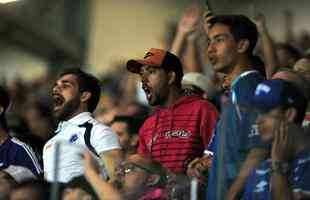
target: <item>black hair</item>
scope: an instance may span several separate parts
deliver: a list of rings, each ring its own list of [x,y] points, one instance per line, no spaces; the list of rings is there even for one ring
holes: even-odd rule
[[[99,200],[99,199],[95,191],[88,181],[86,179],[84,176],[77,176],[79,177],[75,177],[67,183],[65,187],[68,188],[78,188],[83,190],[91,196],[93,200]]]
[[[60,77],[66,75],[71,74],[76,76],[79,86],[79,91],[82,92],[90,92],[91,94],[91,96],[89,100],[88,101],[88,110],[89,112],[93,112],[97,106],[98,103],[100,98],[101,90],[100,83],[98,79],[92,75],[81,70],[82,69],[76,68],[69,68],[60,74]]]
[[[13,189],[14,192],[14,190],[23,189],[27,189],[25,188],[31,189],[34,193],[37,198],[38,196],[38,199],[49,199],[50,195],[50,183],[47,182],[43,180],[26,180],[16,185]]]
[[[129,131],[128,129],[130,135],[137,134],[138,134],[139,130],[141,124],[138,119],[135,118],[130,116],[118,115],[120,116],[115,116],[112,122],[111,121],[111,126],[114,123],[119,122],[123,122],[127,124],[128,126]]]
[[[302,52],[298,49],[292,45],[287,43],[280,43],[275,47],[282,49],[283,49],[291,56],[292,56],[295,61],[296,61],[302,57]]]
[[[238,41],[242,39],[247,39],[249,42],[249,47],[247,50],[247,54],[252,54],[257,42],[258,38],[258,33],[256,25],[247,17],[243,15],[218,15],[210,19],[209,24],[209,28],[213,28],[212,27],[217,24],[220,24],[228,26],[234,38]]]
[[[0,86],[0,106],[4,108],[3,109],[2,113],[0,113],[0,126],[6,131],[8,131],[8,127],[6,117],[5,115],[6,111],[8,108],[10,104],[10,97],[8,91],[4,88]]]

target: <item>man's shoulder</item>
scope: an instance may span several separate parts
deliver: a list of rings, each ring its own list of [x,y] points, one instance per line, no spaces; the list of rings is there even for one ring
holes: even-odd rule
[[[208,100],[203,98],[201,95],[195,95],[191,96],[185,97],[183,102],[181,103],[180,104],[177,109],[184,110],[188,109],[190,110],[197,109],[201,109],[216,110],[215,106]]]
[[[16,138],[13,137],[8,139],[9,146],[10,148],[14,148],[18,150],[22,149],[27,148],[25,147],[30,148],[29,144],[28,146],[25,142],[23,142]]]
[[[92,132],[112,132],[112,129],[108,126],[107,125],[100,122],[93,118],[89,119],[89,121],[85,122],[91,124],[92,128]]]
[[[10,147],[10,152],[14,152],[20,156],[23,154],[26,156],[30,156],[31,154],[31,156],[35,155],[35,153],[31,146],[30,146],[26,143],[21,141],[18,139],[13,137],[13,138],[8,139],[10,140],[10,144],[9,149]]]

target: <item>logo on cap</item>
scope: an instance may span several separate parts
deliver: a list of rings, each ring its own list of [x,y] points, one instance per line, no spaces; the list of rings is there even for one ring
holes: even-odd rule
[[[155,55],[151,52],[147,52],[144,57],[145,60],[147,58],[150,57]]]
[[[260,95],[261,92],[265,92],[263,93],[268,94],[270,92],[271,88],[267,85],[263,84],[259,84],[257,87],[256,92],[255,90],[255,95]]]

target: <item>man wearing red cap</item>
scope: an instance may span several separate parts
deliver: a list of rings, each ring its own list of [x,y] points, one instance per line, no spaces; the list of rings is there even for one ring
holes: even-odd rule
[[[181,82],[183,75],[182,65],[178,57],[171,53],[163,50],[151,48],[146,54],[143,59],[131,60],[127,61],[127,68],[130,72],[139,74],[142,82],[142,87],[148,101],[151,106],[157,106],[155,114],[146,120],[139,132],[139,142],[138,153],[148,156],[162,163],[166,168],[175,173],[186,173],[188,163],[195,158],[201,156],[209,143],[211,138],[213,129],[217,119],[217,112],[214,106],[199,95],[195,95],[187,96],[183,95],[181,87]]]

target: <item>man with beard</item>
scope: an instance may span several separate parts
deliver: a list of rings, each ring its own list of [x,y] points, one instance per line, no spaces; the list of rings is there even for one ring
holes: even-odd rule
[[[113,173],[116,166],[120,163],[122,155],[117,135],[107,126],[96,121],[91,115],[98,103],[100,95],[100,88],[99,81],[91,75],[86,73],[79,69],[69,69],[60,75],[60,77],[55,83],[52,92],[52,96],[54,101],[53,112],[55,117],[59,122],[57,130],[55,131],[56,135],[45,144],[43,151],[43,158],[45,178],[49,181],[54,181],[55,155],[57,143],[64,144],[60,146],[58,168],[58,180],[61,182],[67,182],[74,177],[83,174],[83,160],[81,156],[82,148],[84,147],[89,150],[95,155],[102,160],[107,173],[110,179],[114,178]]]
[[[155,114],[147,119],[139,131],[139,142],[138,153],[158,161],[166,168],[175,173],[186,173],[187,166],[190,161],[197,157],[202,156],[204,150],[209,144],[217,118],[217,112],[214,106],[200,95],[194,95],[186,96],[182,94],[181,82],[183,75],[183,69],[180,61],[178,57],[171,53],[160,49],[151,48],[146,54],[143,59],[131,60],[127,61],[127,68],[130,72],[139,74],[142,82],[142,87],[148,101],[151,106],[157,106]]]

